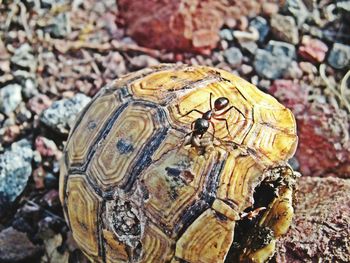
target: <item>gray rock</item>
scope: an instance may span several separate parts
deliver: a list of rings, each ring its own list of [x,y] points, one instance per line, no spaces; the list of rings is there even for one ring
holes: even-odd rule
[[[25,262],[38,262],[39,255],[43,253],[43,248],[38,245],[34,245],[28,238],[26,234],[17,230],[11,227],[5,229],[0,232],[0,262],[5,262],[3,263],[10,262],[14,263]]]
[[[251,41],[247,42],[245,42],[241,44],[242,49],[250,55],[254,55],[256,51],[258,48],[257,44],[255,42]]]
[[[230,47],[232,48],[226,49],[223,53],[223,54],[228,63],[233,67],[237,67],[237,66],[241,65],[243,57],[242,53],[241,53],[240,49],[239,49],[235,47]]]
[[[259,33],[259,38],[258,42],[263,43],[265,40],[270,30],[269,25],[265,18],[261,17],[262,16],[257,16],[250,22],[250,26],[256,29]]]
[[[61,4],[59,3],[64,3],[64,0],[43,0],[39,1],[41,2],[41,7],[44,8],[50,8],[54,5]]]
[[[37,62],[35,58],[31,52],[32,52],[32,50],[29,44],[27,43],[26,43],[21,45],[18,49],[16,49],[14,54],[11,58],[11,63],[19,67],[30,71],[33,72],[36,70],[37,66]]]
[[[333,47],[328,57],[328,63],[334,68],[338,69],[342,69],[350,66],[350,46],[338,43],[334,43]]]
[[[139,69],[140,69],[157,65],[159,64],[159,61],[156,59],[148,55],[138,55],[140,56],[136,56],[130,59],[130,62],[134,70]]]
[[[310,15],[310,13],[302,0],[286,0],[283,9],[287,12],[291,14],[296,20],[297,24],[298,27],[302,26],[305,21]]]
[[[74,124],[77,115],[88,103],[92,99],[81,93],[79,93],[72,98],[59,100],[55,102],[48,108],[44,111],[40,117],[40,121],[52,129],[62,134],[68,134],[69,131]]]
[[[0,89],[0,111],[5,114],[8,115],[15,110],[22,100],[21,89],[22,89],[20,85],[16,84],[10,84]]]
[[[298,29],[296,26],[294,18],[290,16],[285,16],[278,14],[274,14],[276,15],[273,15],[270,22],[271,24],[271,30],[274,36],[280,40],[296,45],[299,41],[299,36]]]
[[[220,39],[228,41],[233,41],[234,37],[233,36],[233,31],[230,29],[222,29],[219,34],[220,35]]]
[[[254,67],[258,75],[263,78],[271,79],[275,79],[280,78],[288,67],[292,60],[288,57],[283,55],[279,56],[274,55],[273,53],[267,50],[258,49],[255,56],[254,63]]]
[[[12,144],[11,148],[0,155],[0,196],[5,199],[9,202],[13,202],[23,191],[27,184],[28,179],[31,174],[32,170],[31,162],[33,157],[33,153],[30,142],[28,140],[24,139]]]
[[[26,98],[24,99],[29,99],[39,94],[39,91],[37,89],[37,83],[32,79],[29,78],[24,81],[23,95]]]
[[[266,48],[269,51],[274,55],[276,56],[280,56],[287,57],[292,60],[296,58],[296,53],[295,46],[291,44],[285,42],[270,40]]]
[[[62,38],[66,36],[68,32],[67,31],[67,23],[68,21],[67,14],[63,13],[61,13],[54,17],[52,25],[48,27],[48,31],[52,37],[57,38]]]
[[[292,61],[291,63],[284,74],[283,77],[288,79],[300,79],[302,77],[303,73],[298,64],[296,61]]]

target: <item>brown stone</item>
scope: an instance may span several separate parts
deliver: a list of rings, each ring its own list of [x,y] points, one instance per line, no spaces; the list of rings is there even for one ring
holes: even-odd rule
[[[303,262],[350,262],[350,228],[349,224],[350,212],[350,181],[345,179],[335,178],[329,177],[325,178],[313,177],[302,177],[299,181],[299,191],[297,195],[297,201],[295,209],[295,216],[294,221],[287,235],[281,238],[277,246],[277,253],[274,261],[281,263],[288,262],[300,263]]]

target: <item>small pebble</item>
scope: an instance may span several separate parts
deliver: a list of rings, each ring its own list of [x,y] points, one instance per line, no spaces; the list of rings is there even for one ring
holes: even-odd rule
[[[271,81],[266,79],[261,79],[258,84],[258,87],[263,90],[268,90],[271,84]]]
[[[276,49],[280,52],[275,51],[273,54],[273,51],[258,49],[255,56],[253,64],[256,71],[259,76],[263,78],[271,79],[275,79],[280,78],[288,67],[292,60],[291,57],[286,56],[282,49]]]
[[[15,49],[14,55],[11,58],[11,63],[16,66],[23,69],[30,70],[31,72],[35,72],[37,66],[37,62],[35,58],[32,53],[32,49],[28,43],[24,43],[26,44],[22,44],[19,48]]]
[[[159,61],[156,59],[150,56],[146,55],[140,55],[135,57],[134,57],[130,59],[130,62],[132,66],[135,70],[144,68],[154,66],[159,64]]]
[[[234,37],[233,39],[233,31],[230,29],[222,29],[219,33],[221,39],[223,40],[230,41],[228,42],[233,41]]]
[[[68,21],[67,14],[63,13],[61,13],[54,17],[53,22],[47,30],[53,38],[62,38],[66,36],[68,32],[67,31],[67,23]]]
[[[251,65],[244,64],[239,68],[239,72],[240,71],[242,75],[246,75],[250,74],[253,70],[253,67],[249,66]]]
[[[320,40],[312,38],[309,36],[305,35],[304,37],[303,35],[301,46],[299,46],[299,55],[303,58],[311,62],[314,62],[319,63],[324,61],[328,49],[327,45]]]
[[[6,198],[9,202],[13,202],[22,192],[26,186],[28,179],[31,174],[32,170],[31,162],[33,157],[33,153],[30,142],[26,138],[11,145],[11,149],[6,151],[2,154],[0,154],[0,195]]]
[[[298,63],[296,61],[292,61],[290,65],[287,69],[283,76],[285,78],[296,79],[300,79],[302,77],[303,73],[303,72],[299,67]]]
[[[300,27],[304,24],[305,20],[310,16],[310,14],[304,3],[305,2],[309,1],[311,2],[313,0],[286,0],[284,3],[283,10],[285,10],[285,12],[292,14],[295,19],[297,23],[297,26]]]
[[[250,27],[256,28],[259,33],[259,38],[258,42],[261,43],[263,43],[265,40],[270,30],[269,25],[265,18],[264,18],[260,16],[256,16],[250,23]]]
[[[40,115],[42,111],[43,111],[52,105],[52,101],[49,97],[44,94],[38,94],[30,99],[27,104],[28,109],[35,113],[35,114]]]
[[[317,73],[317,69],[312,63],[308,62],[305,62],[303,61],[299,63],[299,66],[304,73],[309,74],[315,74]]]
[[[298,30],[296,26],[294,18],[290,16],[285,16],[277,14],[271,17],[271,22],[270,20],[272,34],[278,39],[295,45],[298,44],[299,40],[299,35]]]
[[[48,108],[44,110],[40,117],[41,122],[55,131],[64,134],[68,134],[70,129],[74,124],[77,115],[88,103],[92,99],[81,93],[77,93],[73,98],[69,99],[64,99],[56,101]]]
[[[240,65],[242,62],[243,56],[240,50],[241,49],[239,49],[235,47],[231,47],[231,48],[225,50],[223,54],[227,61],[232,67],[236,67]]]
[[[40,153],[42,157],[55,157],[57,154],[58,150],[56,145],[55,142],[42,136],[38,136],[35,141],[35,149]]]
[[[37,88],[37,84],[33,79],[29,78],[28,78],[23,81],[23,89],[22,93],[25,99],[29,99],[33,97],[34,96],[39,94],[39,92]]]
[[[342,69],[350,66],[350,46],[338,43],[334,43],[333,47],[332,48],[328,57],[328,62],[333,68],[338,69]]]
[[[55,176],[51,173],[47,173],[44,178],[44,184],[46,189],[57,189],[58,185],[58,180],[56,176]]]
[[[8,116],[9,114],[15,110],[22,100],[21,89],[22,89],[20,85],[16,84],[11,84],[1,88],[0,89],[0,111]]]
[[[270,16],[278,13],[279,9],[279,8],[278,4],[269,2],[263,2],[262,7],[262,13],[266,16]]]
[[[291,44],[285,42],[270,40],[268,43],[267,47],[266,49],[270,51],[273,55],[278,56],[287,57],[290,59],[295,59],[296,57],[296,53],[295,46]]]
[[[245,42],[241,43],[241,46],[242,50],[246,52],[250,55],[255,55],[256,50],[258,49],[258,45],[254,42],[252,41],[248,41],[250,42]]]

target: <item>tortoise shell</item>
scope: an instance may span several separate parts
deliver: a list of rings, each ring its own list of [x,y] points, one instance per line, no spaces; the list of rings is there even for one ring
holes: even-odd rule
[[[254,189],[273,174],[274,177],[293,177],[293,172],[286,166],[286,162],[294,153],[297,143],[296,126],[293,114],[276,100],[246,81],[225,71],[203,66],[179,66],[166,64],[135,72],[118,79],[101,90],[85,108],[77,119],[75,127],[71,130],[64,152],[60,176],[60,197],[66,218],[76,241],[84,253],[95,262],[224,262],[234,240],[235,226],[247,209],[254,207]],[[275,238],[287,231],[293,212],[291,204],[293,186],[287,183],[278,185],[277,194],[266,204],[267,208],[260,216],[254,227],[267,227],[273,232],[268,242],[254,247],[253,235],[242,244],[239,254],[240,260],[266,261],[273,254]],[[227,120],[228,130],[224,121],[212,120],[215,127],[215,137],[211,128],[199,139],[200,145],[185,144],[186,139],[192,137],[191,123],[202,116],[195,111],[183,116],[191,110],[208,111],[210,94],[215,98],[225,97],[234,108],[220,117]]]

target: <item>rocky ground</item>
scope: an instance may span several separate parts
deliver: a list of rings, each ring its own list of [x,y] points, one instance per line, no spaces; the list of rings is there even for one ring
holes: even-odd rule
[[[216,66],[233,72],[250,81],[263,90],[272,94],[293,110],[297,120],[300,143],[295,157],[290,164],[305,176],[300,181],[294,224],[289,233],[280,243],[275,261],[280,262],[350,262],[350,223],[350,142],[349,138],[350,126],[349,116],[350,106],[349,76],[350,54],[350,3],[346,1],[286,1],[279,5],[273,2],[239,1],[215,24],[219,29],[211,28],[210,39],[200,38],[199,32],[192,40],[183,40],[181,48],[176,51],[165,51],[151,47],[139,46],[127,33],[138,39],[140,35],[128,17],[141,18],[139,9],[126,9],[127,1],[121,1],[118,7],[115,0],[95,1],[35,0],[13,1],[0,1],[0,262],[84,262],[84,258],[75,245],[63,217],[58,197],[58,182],[59,162],[67,135],[77,113],[104,84],[126,73],[163,62],[172,62]],[[173,38],[165,31],[155,41],[166,43]],[[195,25],[206,22],[199,17]],[[205,48],[196,48],[203,42]],[[126,15],[125,10],[136,13]],[[202,11],[197,14],[208,14]]]

